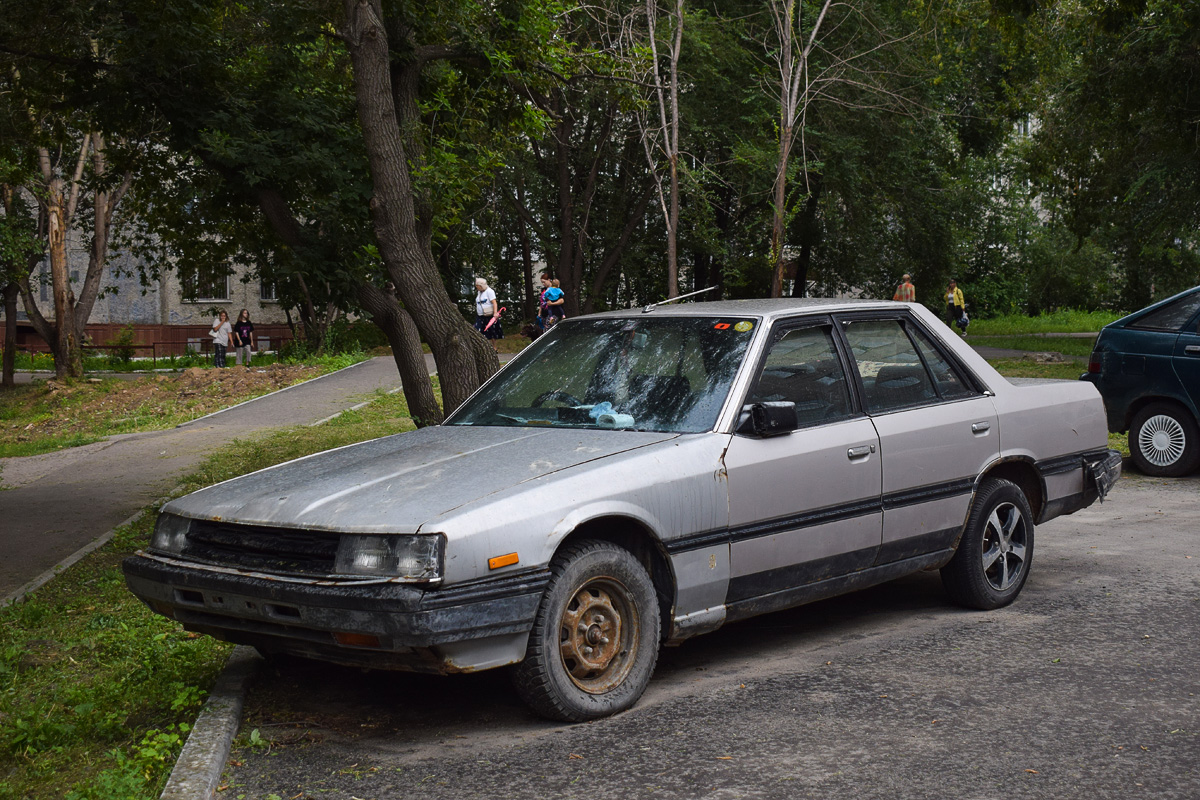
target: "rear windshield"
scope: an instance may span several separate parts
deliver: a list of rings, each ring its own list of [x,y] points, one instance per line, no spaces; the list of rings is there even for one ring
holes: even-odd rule
[[[641,317],[629,319],[579,319],[560,323],[534,344],[521,360],[457,411],[446,424],[455,425],[582,427],[679,432],[711,431],[745,355],[757,321],[739,317]]]

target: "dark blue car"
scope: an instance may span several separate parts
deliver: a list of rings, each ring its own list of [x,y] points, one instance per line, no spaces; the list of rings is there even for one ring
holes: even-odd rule
[[[1101,331],[1082,379],[1095,383],[1104,399],[1110,432],[1129,432],[1129,446],[1135,465],[1147,475],[1174,477],[1188,474],[1200,466],[1200,285],[1113,322]]]

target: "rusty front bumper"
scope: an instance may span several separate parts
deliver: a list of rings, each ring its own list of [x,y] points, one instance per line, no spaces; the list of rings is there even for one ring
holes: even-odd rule
[[[218,572],[139,554],[126,559],[122,565],[129,590],[156,612],[180,622],[185,629],[204,633],[223,640],[254,646],[266,653],[285,653],[343,664],[442,673],[471,670],[468,643],[526,634],[531,627],[550,573],[544,570],[462,585],[424,589],[410,584],[378,583],[285,582],[264,577]]]

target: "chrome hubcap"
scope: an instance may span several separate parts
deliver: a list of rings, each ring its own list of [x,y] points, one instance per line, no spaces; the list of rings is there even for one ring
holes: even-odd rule
[[[1138,433],[1138,446],[1143,457],[1151,464],[1157,467],[1166,467],[1172,465],[1182,457],[1186,447],[1186,438],[1184,430],[1179,421],[1169,415],[1156,415],[1146,420]]]
[[[991,587],[998,591],[1004,591],[1012,587],[1020,578],[1025,570],[1028,533],[1025,519],[1018,508],[1012,503],[1001,503],[993,510],[988,519],[984,534],[982,562],[985,577]]]

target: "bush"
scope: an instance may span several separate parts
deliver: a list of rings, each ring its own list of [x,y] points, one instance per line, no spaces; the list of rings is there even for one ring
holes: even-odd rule
[[[114,337],[104,345],[110,349],[109,361],[115,366],[132,363],[135,352],[135,331],[132,325],[127,325]]]

